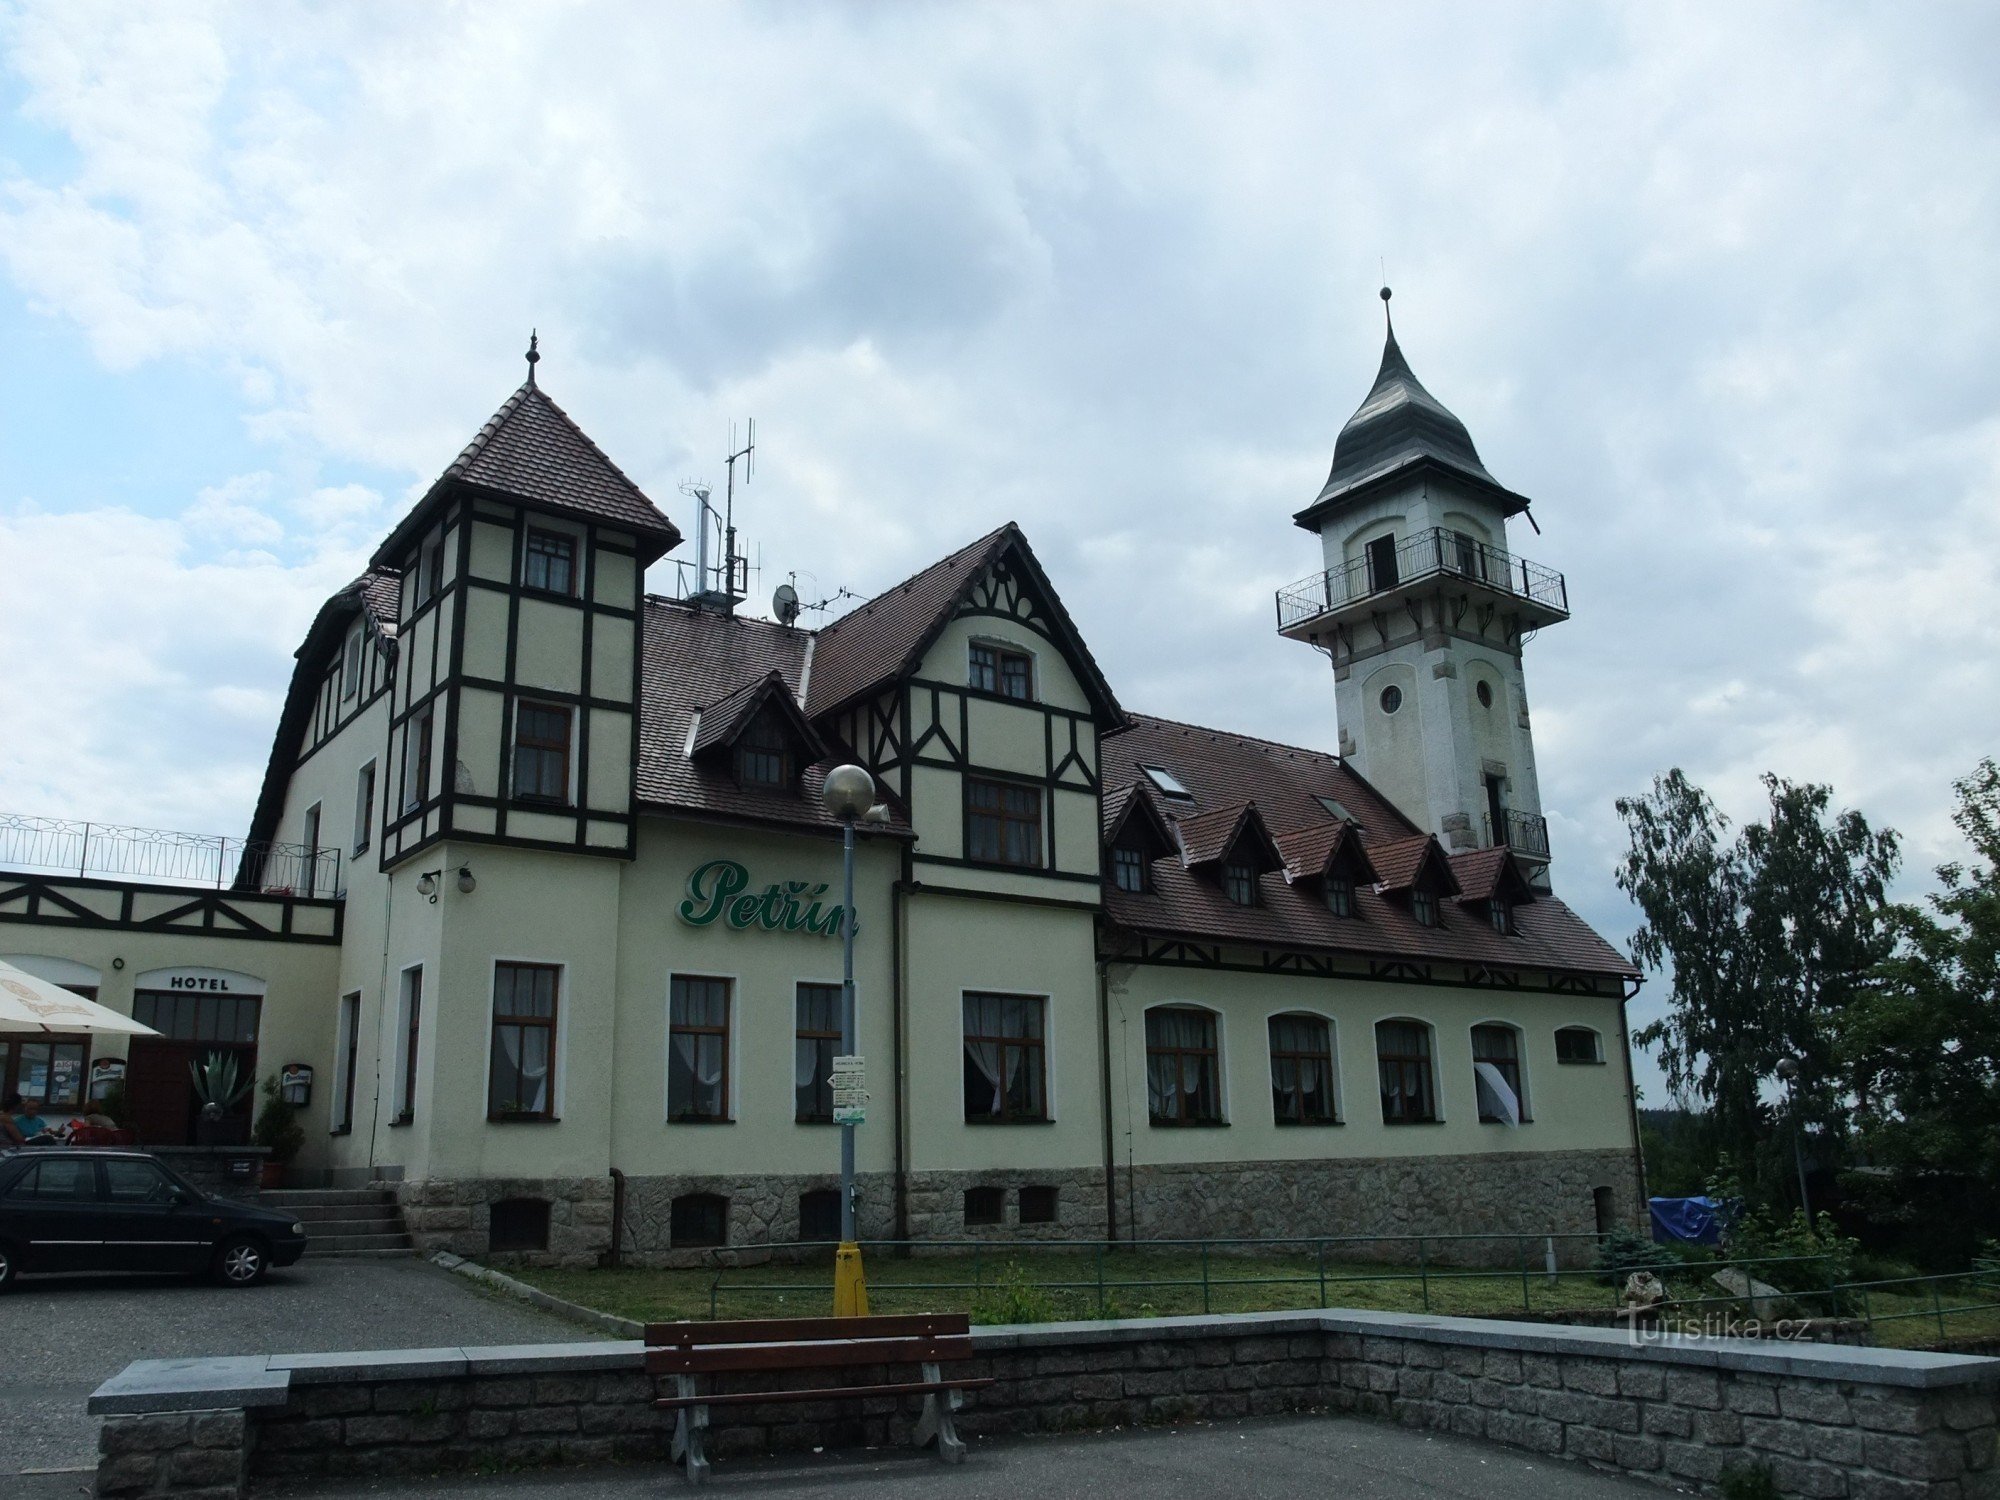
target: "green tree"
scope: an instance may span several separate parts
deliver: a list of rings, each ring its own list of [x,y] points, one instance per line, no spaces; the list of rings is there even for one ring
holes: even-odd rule
[[[2000,768],[1990,757],[1953,785],[1958,804],[1953,820],[1974,851],[1971,863],[1948,863],[1936,871],[1942,888],[1922,905],[1894,909],[1895,949],[1878,970],[1878,984],[1842,1016],[1839,1055],[1855,1079],[1864,1139],[1876,1162],[1903,1171],[1952,1172],[1989,1185],[2000,1180]]]
[[[1730,824],[1705,792],[1677,769],[1655,778],[1649,793],[1617,802],[1630,844],[1615,877],[1644,917],[1631,945],[1635,963],[1670,976],[1668,1014],[1633,1034],[1636,1044],[1656,1049],[1670,1094],[1700,1101],[1712,1113],[1716,1147],[1755,1167],[1756,1188],[1767,1199],[1788,1193],[1790,1141],[1773,1142],[1765,1091],[1781,1057],[1798,1059],[1796,1123],[1811,1122],[1837,1134],[1849,1091],[1833,1051],[1833,1021],[1855,1001],[1889,947],[1885,889],[1900,862],[1895,832],[1873,830],[1859,812],[1833,809],[1831,788],[1766,775],[1767,815],[1729,837]]]

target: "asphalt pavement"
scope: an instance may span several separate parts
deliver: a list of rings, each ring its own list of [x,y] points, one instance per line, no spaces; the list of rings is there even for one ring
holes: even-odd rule
[[[957,1500],[1094,1500],[1130,1496],[1153,1500],[1512,1500],[1657,1500],[1669,1489],[1463,1439],[1429,1435],[1351,1417],[1307,1416],[1067,1436],[969,1442],[965,1463],[947,1468],[925,1453],[882,1450],[714,1462],[707,1492],[792,1500]],[[373,1479],[259,1490],[260,1494],[306,1500],[648,1500],[686,1489],[678,1470],[661,1464],[585,1471],[549,1470],[482,1479]]]
[[[28,1277],[0,1299],[0,1495],[19,1500],[87,1493],[96,1458],[98,1420],[84,1412],[86,1397],[105,1379],[140,1358],[577,1341],[593,1337],[584,1327],[483,1289],[474,1282],[418,1260],[307,1259],[250,1288],[232,1289],[188,1278],[108,1276]]]

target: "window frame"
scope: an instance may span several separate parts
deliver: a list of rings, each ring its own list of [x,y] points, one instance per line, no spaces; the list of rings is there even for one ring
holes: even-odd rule
[[[303,820],[301,845],[305,852],[301,862],[301,879],[299,883],[305,895],[311,897],[317,896],[318,858],[322,848],[323,802],[317,800],[307,808]]]
[[[1412,886],[1410,893],[1410,912],[1413,919],[1418,925],[1429,928],[1436,928],[1442,925],[1441,906],[1437,893],[1423,886]]]
[[[356,776],[355,825],[351,855],[357,856],[366,852],[371,847],[374,828],[373,811],[377,779],[377,760],[372,758],[358,768]]]
[[[1332,1017],[1316,1011],[1294,1009],[1269,1013],[1266,1018],[1267,1055],[1270,1068],[1274,1124],[1282,1128],[1342,1124],[1337,1037],[1337,1024]],[[1299,1109],[1289,1117],[1280,1110],[1280,1060],[1290,1061],[1294,1066],[1303,1061],[1319,1061],[1326,1069],[1325,1093],[1327,1102],[1325,1115],[1307,1115],[1304,1111],[1304,1089],[1291,1089],[1299,1101]],[[1279,1048],[1274,1030],[1279,1022],[1315,1022],[1322,1030],[1325,1046],[1324,1053],[1313,1053]]]
[[[699,1125],[728,1124],[734,1121],[735,1092],[732,1073],[735,1062],[733,1036],[737,976],[676,971],[669,975],[666,1039],[665,1120],[668,1125]],[[674,1111],[674,1040],[677,1033],[696,1037],[719,1036],[721,1048],[718,1101],[715,1112]],[[721,986],[722,1018],[721,1024],[675,1022],[676,1002],[687,996],[689,984]],[[693,1067],[698,1069],[701,1057],[701,1043],[695,1041]]]
[[[702,1191],[676,1194],[669,1204],[669,1245],[671,1249],[694,1248],[719,1248],[728,1246],[731,1199],[724,1195]],[[683,1204],[700,1204],[704,1210],[713,1208],[719,1228],[715,1238],[694,1238],[681,1233],[679,1222]],[[692,1216],[692,1208],[686,1211]]]
[[[493,961],[492,985],[489,1006],[487,1114],[488,1122],[560,1122],[560,1094],[562,1078],[560,1025],[566,965],[543,960],[496,957]],[[527,1031],[532,1028],[547,1031],[547,1078],[543,1093],[543,1106],[539,1111],[499,1109],[495,1097],[494,1055],[503,1026],[521,1031],[524,1052]],[[550,1013],[547,1018],[514,1014],[503,1018],[499,1012],[499,975],[503,969],[511,971],[548,972],[551,976]]]
[[[1438,1084],[1436,1027],[1431,1023],[1410,1015],[1395,1015],[1377,1019],[1373,1025],[1373,1040],[1383,1124],[1398,1127],[1410,1125],[1443,1123],[1444,1117]],[[1413,1066],[1421,1066],[1421,1087],[1418,1092],[1428,1106],[1427,1113],[1419,1115],[1404,1112],[1391,1115],[1385,1072],[1393,1062],[1402,1073],[1399,1084],[1407,1085],[1410,1076],[1407,1070]],[[1417,1027],[1423,1038],[1422,1053],[1388,1053],[1384,1051],[1381,1027],[1385,1025]],[[1398,1096],[1407,1098],[1409,1092],[1405,1086]]]
[[[796,1124],[833,1125],[831,1058],[839,1054],[842,1034],[840,1013],[844,998],[842,984],[811,980],[797,980],[794,985],[793,1120]],[[826,1076],[814,1083],[815,1095],[823,1092],[826,1102],[825,1113],[801,1113],[797,1072],[800,1047],[808,1043],[813,1045],[817,1054],[823,1050],[827,1060]],[[830,1030],[807,1031],[803,1023],[802,1009],[806,990],[830,990],[833,1001],[833,1015]],[[816,1059],[814,1071],[819,1071]]]
[[[1516,930],[1512,905],[1499,896],[1494,896],[1487,901],[1489,924],[1496,934],[1503,936],[1515,936]]]
[[[1016,870],[1043,870],[1047,868],[1045,829],[1047,802],[1043,785],[1016,779],[967,773],[962,777],[964,822],[962,846],[967,863]],[[1006,858],[1008,826],[1032,829],[1032,859],[1016,861]],[[991,857],[975,852],[974,830],[982,818],[993,821],[996,854]],[[1031,795],[1034,800],[1034,816],[1007,813],[1006,799],[1009,792]],[[998,807],[990,811],[975,807],[976,792],[990,788],[998,794]]]
[[[444,546],[442,534],[427,539],[419,548],[416,580],[412,612],[421,609],[438,597],[442,590],[442,573]]]
[[[1474,1101],[1477,1120],[1483,1124],[1506,1124],[1502,1118],[1488,1115],[1480,1105],[1476,1067],[1479,1062],[1489,1063],[1500,1070],[1515,1093],[1521,1124],[1532,1123],[1533,1115],[1529,1093],[1526,1086],[1526,1037],[1523,1028],[1511,1021],[1489,1019],[1474,1022],[1469,1028],[1468,1035],[1474,1069]],[[1513,1049],[1511,1058],[1481,1052],[1481,1032],[1501,1033],[1508,1038]]]
[[[401,969],[398,982],[397,1089],[392,1125],[407,1125],[414,1121],[417,1078],[417,1053],[420,1037],[425,965],[419,963]]]
[[[962,1199],[962,1221],[965,1228],[1003,1227],[1007,1224],[1006,1201],[1006,1188],[990,1184],[975,1184],[964,1189]],[[990,1217],[984,1214],[975,1218],[972,1211],[976,1195],[982,1204],[990,1203],[995,1206]]]
[[[430,801],[431,762],[434,754],[435,699],[425,703],[406,718],[404,725],[403,783],[401,813],[404,817],[419,811]]]
[[[1322,896],[1325,907],[1333,915],[1340,918],[1351,918],[1355,916],[1356,882],[1349,875],[1329,873],[1324,879]]]
[[[1606,1061],[1602,1035],[1596,1028],[1581,1024],[1570,1024],[1555,1028],[1553,1035],[1556,1061],[1559,1065],[1580,1066],[1604,1066]],[[1591,1057],[1564,1057],[1562,1039],[1566,1033],[1587,1036],[1591,1042]]]
[[[575,705],[521,697],[514,704],[508,787],[511,801],[542,806],[573,807],[574,749],[577,717]],[[559,744],[556,738],[524,740],[524,723],[531,713],[561,715],[563,729]],[[523,767],[526,763],[535,767],[537,787],[548,778],[541,774],[547,767],[541,757],[557,755],[560,791],[555,793],[521,789]],[[536,757],[524,763],[524,755]]]
[[[1252,907],[1260,905],[1260,876],[1254,865],[1238,860],[1229,860],[1222,863],[1219,873],[1219,882],[1226,899],[1237,906]]]
[[[971,1065],[968,1053],[974,1040],[996,1047],[1001,1082],[997,1091],[1002,1107],[996,1112],[972,1114],[969,1099],[962,1099],[964,1124],[973,1125],[1039,1124],[1054,1121],[1048,1062],[1050,996],[1042,993],[964,989],[960,991],[961,1047],[961,1070]],[[976,1036],[968,1030],[971,1023],[970,1008],[974,1002],[988,1000],[1027,1003],[1037,1016],[1037,1029],[1033,1034],[981,1033]],[[1040,1111],[1012,1109],[1006,1085],[1008,1054],[1016,1051],[1023,1055],[1022,1067],[1032,1069],[1033,1092],[1040,1098]]]
[[[1039,701],[1036,690],[1036,661],[1034,652],[1012,643],[978,638],[968,643],[968,688],[1012,702],[1031,703]],[[1019,684],[1020,692],[1009,690],[1010,678]]]
[[[767,707],[752,717],[731,746],[732,771],[739,785],[785,791],[795,785],[798,773],[796,747],[793,736],[786,731],[783,721]],[[777,773],[776,777],[748,774],[751,764],[759,759],[775,762]]]
[[[0,1092],[41,1099],[45,1109],[52,1107],[66,1114],[81,1113],[90,1107],[90,1071],[94,1038],[91,1034],[44,1033],[21,1033],[0,1035]],[[73,1103],[54,1101],[21,1085],[20,1076],[26,1049],[47,1049],[47,1068],[51,1079],[56,1071],[57,1049],[76,1049],[81,1053],[77,1069],[77,1097]],[[61,985],[62,989],[94,1001],[99,993],[99,986]]]
[[[1224,1097],[1223,1032],[1221,1012],[1192,1002],[1166,1002],[1145,1008],[1143,1041],[1146,1049],[1147,1108],[1149,1126],[1160,1128],[1207,1128],[1227,1125],[1227,1105]],[[1207,1047],[1188,1047],[1175,1044],[1155,1043],[1151,1034],[1151,1020],[1156,1013],[1195,1015],[1205,1019],[1208,1029]],[[1198,1115],[1187,1108],[1189,1090],[1179,1085],[1186,1076],[1185,1063],[1188,1058],[1208,1060],[1207,1088],[1201,1092],[1213,1101]],[[1157,1101],[1159,1092],[1155,1086],[1155,1059],[1168,1057],[1175,1058],[1176,1092],[1176,1112],[1171,1117],[1160,1112]]]
[[[341,662],[342,687],[340,701],[345,702],[358,697],[361,672],[363,632],[365,627],[357,626],[344,641]]]
[[[1150,862],[1143,851],[1123,845],[1113,845],[1110,852],[1112,883],[1115,888],[1130,894],[1143,894],[1151,889]],[[1129,884],[1124,877],[1129,870],[1134,882]]]
[[[579,538],[573,533],[541,527],[529,526],[524,528],[522,547],[521,585],[524,590],[555,597],[577,598]],[[565,572],[565,585],[559,588],[547,582],[533,582],[530,577],[533,559],[544,559],[543,572],[545,580],[556,557],[561,559]],[[538,543],[554,542],[563,544],[561,553],[536,549]]]
[[[1057,1225],[1060,1221],[1060,1187],[1056,1184],[1022,1184],[1016,1190],[1016,1223],[1023,1226]],[[1031,1215],[1031,1200],[1035,1206]]]
[[[334,1109],[328,1133],[332,1135],[349,1135],[353,1131],[355,1084],[357,1070],[362,991],[355,990],[344,993],[338,998],[336,1016],[336,1085],[334,1095]]]

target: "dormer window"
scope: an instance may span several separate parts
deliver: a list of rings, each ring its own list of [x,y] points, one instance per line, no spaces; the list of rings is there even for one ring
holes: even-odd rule
[[[1435,927],[1439,924],[1439,911],[1438,900],[1435,892],[1421,887],[1416,887],[1411,890],[1411,913],[1420,926]]]
[[[1326,906],[1333,915],[1340,917],[1352,917],[1354,912],[1355,889],[1353,880],[1345,874],[1329,874],[1326,878],[1324,884]]]
[[[735,745],[735,771],[738,781],[744,784],[775,788],[790,787],[794,778],[794,758],[791,740],[775,717],[762,713],[747,726]]]
[[[530,529],[526,535],[522,582],[525,587],[568,596],[574,594],[576,539],[571,535]]]
[[[1112,875],[1114,884],[1118,889],[1133,893],[1142,893],[1147,889],[1148,863],[1143,852],[1135,848],[1115,847],[1111,850]]]
[[[1487,903],[1490,922],[1494,930],[1501,935],[1513,935],[1514,929],[1511,904],[1496,896]]]
[[[970,649],[969,685],[975,689],[1022,701],[1032,700],[1032,658],[1023,653],[984,643],[974,643]]]
[[[1253,906],[1258,904],[1258,872],[1251,864],[1231,861],[1222,866],[1221,881],[1224,893],[1231,902],[1243,906]]]

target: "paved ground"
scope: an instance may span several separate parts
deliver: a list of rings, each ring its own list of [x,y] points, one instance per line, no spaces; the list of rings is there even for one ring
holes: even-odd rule
[[[792,1500],[877,1500],[1022,1500],[1095,1500],[1128,1496],[1162,1500],[1445,1500],[1659,1500],[1664,1488],[1464,1440],[1428,1436],[1358,1419],[1321,1416],[1189,1426],[1169,1429],[974,1443],[964,1466],[948,1470],[921,1453],[860,1453],[717,1463],[708,1491]],[[343,1485],[271,1489],[291,1500],[367,1497],[371,1500],[652,1500],[685,1489],[677,1471],[651,1465],[609,1470],[528,1473],[486,1480],[355,1480]]]
[[[0,1301],[0,1494],[11,1500],[74,1495],[88,1475],[51,1476],[31,1482],[14,1478],[26,1471],[95,1467],[97,1422],[83,1411],[85,1399],[98,1384],[136,1358],[584,1340],[589,1330],[523,1304],[485,1292],[469,1280],[416,1260],[312,1260],[273,1273],[261,1286],[237,1291],[182,1278],[92,1276],[24,1279]]]

